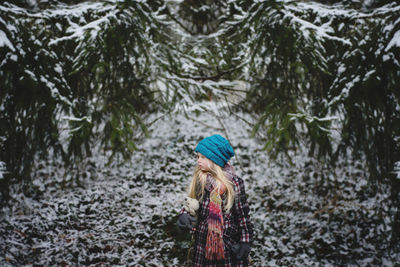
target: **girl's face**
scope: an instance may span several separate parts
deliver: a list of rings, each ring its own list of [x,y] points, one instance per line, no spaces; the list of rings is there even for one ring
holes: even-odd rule
[[[200,153],[197,153],[197,164],[199,168],[203,171],[208,171],[210,170],[210,166],[208,161],[209,161],[205,156]]]

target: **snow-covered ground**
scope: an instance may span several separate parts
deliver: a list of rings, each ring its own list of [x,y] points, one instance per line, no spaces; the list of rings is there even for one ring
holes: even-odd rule
[[[29,266],[33,265],[54,266],[186,266],[190,237],[179,232],[174,223],[196,162],[194,149],[198,141],[209,135],[218,133],[227,137],[233,145],[236,155],[231,161],[239,175],[244,179],[251,210],[251,215],[255,228],[255,239],[251,255],[254,266],[369,266],[373,265],[393,266],[400,261],[399,252],[388,249],[394,213],[387,188],[368,185],[362,162],[352,161],[339,162],[337,169],[330,169],[299,152],[291,166],[284,158],[272,163],[255,139],[249,139],[250,127],[243,121],[227,113],[211,101],[187,110],[187,116],[183,113],[165,116],[152,126],[152,136],[139,145],[139,149],[128,163],[113,161],[109,166],[103,152],[89,158],[84,166],[87,178],[81,180],[82,186],[69,187],[62,189],[63,171],[58,164],[38,164],[34,185],[44,193],[35,199],[15,193],[9,205],[2,208],[0,215],[0,266]],[[252,119],[242,114],[248,120]]]

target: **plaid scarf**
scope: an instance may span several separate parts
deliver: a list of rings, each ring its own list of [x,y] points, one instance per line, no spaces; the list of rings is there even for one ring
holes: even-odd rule
[[[209,260],[219,260],[224,259],[223,227],[224,225],[222,209],[222,200],[221,196],[226,192],[221,192],[216,186],[216,182],[212,175],[208,173],[207,177],[206,186],[210,193],[210,199],[208,208],[209,212],[207,220],[208,228],[206,243],[206,253],[205,257]],[[227,164],[224,169],[226,175],[228,179],[232,179],[234,172],[233,167]]]

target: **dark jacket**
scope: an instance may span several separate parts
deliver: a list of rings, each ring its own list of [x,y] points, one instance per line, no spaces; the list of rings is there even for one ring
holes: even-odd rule
[[[194,234],[195,238],[193,261],[193,266],[197,267],[214,266],[248,266],[248,259],[237,261],[231,250],[233,245],[242,242],[251,244],[253,241],[253,226],[250,220],[249,213],[249,208],[245,192],[245,188],[243,180],[234,174],[232,178],[235,194],[234,203],[229,212],[223,214],[224,224],[223,236],[225,255],[225,259],[222,261],[210,261],[205,258],[205,250],[208,227],[207,223],[209,198],[210,198],[210,191],[206,186],[203,198],[200,202],[199,210],[197,212],[198,219],[197,220],[196,230]],[[186,212],[183,208],[180,213]],[[223,202],[222,207],[224,204],[224,197]]]

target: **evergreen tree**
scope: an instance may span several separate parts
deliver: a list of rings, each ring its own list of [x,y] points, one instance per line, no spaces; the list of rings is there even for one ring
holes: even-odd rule
[[[2,62],[0,68],[1,81],[0,102],[1,109],[0,120],[0,158],[6,165],[7,173],[1,181],[3,193],[6,194],[10,183],[21,182],[25,184],[25,192],[29,189],[32,163],[39,158],[45,158],[51,155],[62,157],[67,166],[76,166],[83,159],[90,156],[96,144],[100,142],[103,150],[120,154],[126,158],[136,149],[135,142],[147,133],[145,118],[157,108],[157,99],[151,86],[157,74],[154,70],[155,56],[162,60],[162,52],[153,52],[162,47],[160,43],[163,27],[155,18],[161,3],[155,2],[149,4],[137,1],[119,2],[108,1],[78,4],[70,6],[54,1],[42,9],[38,8],[28,9],[8,3],[2,4],[0,26],[3,44],[0,48]]]
[[[260,138],[265,138],[266,147],[275,157],[281,152],[287,153],[298,148],[299,140],[305,137],[308,141],[309,153],[318,157],[326,157],[334,161],[338,155],[345,155],[349,147],[357,155],[365,155],[368,159],[372,178],[389,177],[395,162],[400,159],[396,130],[399,126],[399,93],[395,86],[399,80],[399,47],[396,40],[399,27],[399,6],[394,3],[380,8],[356,10],[345,4],[330,6],[298,2],[262,1],[252,5],[240,22],[232,23],[231,37],[241,43],[248,43],[248,50],[244,51],[250,60],[249,69],[245,76],[251,87],[244,105],[246,110],[257,115],[258,121],[254,128],[254,134],[258,133]],[[330,137],[338,131],[340,143],[336,145]]]
[[[238,1],[237,6],[243,6],[244,14],[241,19],[230,23],[230,29],[226,30],[227,36],[236,42],[248,44],[239,54],[246,54],[249,64],[244,73],[246,80],[251,86],[246,99],[240,106],[246,111],[252,113],[257,120],[252,134],[264,141],[266,150],[276,157],[283,153],[290,159],[298,149],[305,147],[311,156],[324,165],[334,166],[339,156],[346,157],[350,151],[356,157],[365,159],[368,164],[370,189],[376,192],[381,184],[389,185],[392,192],[391,198],[395,207],[400,203],[400,183],[393,171],[400,160],[400,146],[398,129],[400,129],[400,93],[397,86],[400,81],[400,47],[399,42],[400,18],[400,8],[398,4],[375,1],[369,5],[358,4],[354,1],[343,1],[331,6],[308,2],[266,1],[255,2],[247,8],[248,1]],[[400,238],[399,227],[393,227],[392,241],[394,245]],[[327,190],[335,190],[335,183],[327,181]],[[394,217],[393,225],[398,225],[399,212]]]

